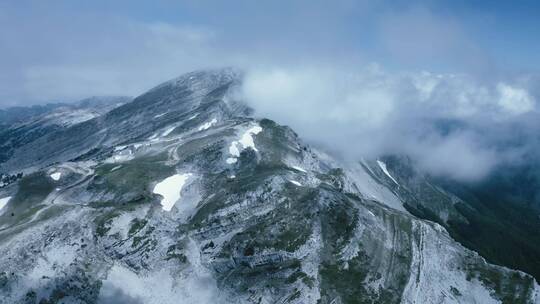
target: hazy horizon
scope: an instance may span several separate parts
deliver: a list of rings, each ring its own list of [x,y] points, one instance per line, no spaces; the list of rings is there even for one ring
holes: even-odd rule
[[[148,4],[138,1],[95,1],[88,3],[81,1],[22,1],[0,3],[0,43],[2,47],[0,61],[3,71],[0,94],[0,107],[74,100],[96,95],[124,95],[135,96],[161,82],[192,70],[230,66],[246,69],[271,70],[276,68],[320,65],[338,70],[345,68],[353,70],[376,64],[391,72],[418,72],[466,74],[482,83],[509,82],[529,91],[532,96],[538,96],[536,81],[539,67],[535,57],[540,50],[540,42],[531,38],[538,33],[540,22],[534,15],[540,11],[540,5],[531,0],[517,3],[493,3],[486,1],[384,1],[380,2],[343,0],[328,2],[323,1],[261,2],[237,1],[226,4],[212,1],[158,1]]]

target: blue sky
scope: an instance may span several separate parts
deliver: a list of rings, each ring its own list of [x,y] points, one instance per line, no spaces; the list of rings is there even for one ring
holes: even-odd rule
[[[237,1],[4,1],[0,3],[0,107],[4,106],[83,98],[89,95],[137,94],[162,81],[193,69],[229,65],[240,67],[286,65],[307,65],[364,66],[375,62],[389,70],[404,71],[426,70],[438,73],[464,73],[472,75],[483,81],[490,81],[494,78],[523,77],[537,73],[540,66],[538,55],[540,51],[540,2],[534,1]]]

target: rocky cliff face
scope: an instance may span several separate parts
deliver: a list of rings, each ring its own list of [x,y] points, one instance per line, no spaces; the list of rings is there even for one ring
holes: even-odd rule
[[[157,87],[128,103],[100,116],[55,132],[19,147],[0,167],[4,173],[25,172],[25,176],[0,190],[0,256],[0,303],[203,303],[540,303],[539,288],[532,277],[524,273],[487,263],[482,257],[453,240],[442,225],[416,217],[407,211],[414,203],[429,205],[429,191],[403,184],[405,175],[397,175],[381,160],[345,163],[305,144],[293,131],[270,120],[250,118],[250,110],[228,94],[240,83],[240,73],[227,69],[191,73]],[[435,187],[439,214],[452,214],[457,197]]]

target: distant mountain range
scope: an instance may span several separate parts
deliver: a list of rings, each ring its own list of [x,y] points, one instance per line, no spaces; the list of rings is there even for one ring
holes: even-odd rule
[[[80,112],[85,110],[89,112],[94,113],[98,116],[113,108],[132,100],[132,97],[122,96],[95,96],[72,103],[51,103],[43,105],[36,105],[25,107],[23,106],[0,109],[0,126],[6,126],[20,122],[23,122],[43,116],[50,115],[52,116],[58,113],[73,111],[70,114],[74,116],[77,112],[78,109]],[[85,116],[87,119],[89,116]]]

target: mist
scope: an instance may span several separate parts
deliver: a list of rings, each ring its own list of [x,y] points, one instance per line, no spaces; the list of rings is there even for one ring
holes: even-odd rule
[[[378,65],[374,64],[361,68],[314,67],[253,69],[246,74],[242,89],[242,97],[255,109],[258,116],[271,118],[290,126],[306,139],[349,159],[376,158],[386,154],[408,155],[422,168],[433,175],[442,175],[465,181],[475,181],[487,176],[496,165],[522,162],[527,153],[533,152],[536,147],[535,136],[526,131],[537,127],[538,116],[536,98],[529,93],[526,83],[512,82],[480,82],[467,75],[435,74],[426,71],[397,73],[387,71]],[[518,140],[516,136],[519,131],[523,136]]]

